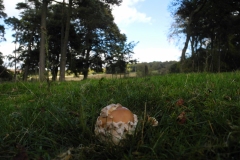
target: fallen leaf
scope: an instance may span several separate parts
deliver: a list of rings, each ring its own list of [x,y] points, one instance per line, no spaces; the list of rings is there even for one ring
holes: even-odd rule
[[[18,148],[18,153],[14,158],[13,156],[13,160],[28,160],[28,155],[25,148],[23,146],[19,145],[16,146],[17,150]]]
[[[5,134],[7,135],[2,139],[4,140],[9,137],[9,134]]]
[[[42,107],[40,108],[41,112],[45,112],[46,110],[46,108],[44,107]]]
[[[69,114],[75,116],[75,117],[79,117],[80,116],[79,113],[72,111],[70,111]]]
[[[208,92],[210,93],[214,92],[210,89],[208,89]]]
[[[229,127],[233,130],[240,130],[240,126],[234,125],[229,121],[231,120],[227,120],[227,123]]]
[[[148,115],[148,119],[147,122],[152,126],[158,126],[158,121],[153,117],[149,117]]]
[[[62,153],[57,156],[58,157],[53,160],[68,160],[72,159],[72,155],[71,152],[73,149],[74,148],[69,148],[67,151]]]
[[[182,106],[184,104],[184,100],[181,98],[182,99],[178,99],[176,103],[177,106]]]
[[[132,155],[138,156],[142,155],[142,153],[137,151],[133,151],[135,152],[132,152]]]
[[[230,96],[225,95],[224,98],[226,100],[231,101],[232,100]]]
[[[12,91],[10,92],[14,92],[17,91],[17,88],[12,88]]]
[[[183,111],[177,118],[177,122],[180,124],[185,124],[187,119],[186,118],[186,113]]]

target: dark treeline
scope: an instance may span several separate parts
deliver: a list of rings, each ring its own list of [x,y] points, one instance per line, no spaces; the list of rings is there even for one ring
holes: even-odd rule
[[[15,43],[16,45],[15,56],[9,55],[8,58],[13,67],[16,63],[21,65],[22,77],[26,81],[29,74],[39,74],[39,80],[45,80],[50,72],[52,76],[52,80],[56,80],[58,74],[60,75],[59,79],[64,82],[65,79],[65,70],[69,73],[73,73],[77,76],[82,73],[85,79],[87,78],[89,69],[93,70],[96,72],[102,72],[104,67],[113,68],[111,67],[119,64],[126,69],[127,64],[135,61],[132,59],[133,49],[136,44],[135,42],[127,42],[127,35],[120,33],[118,26],[114,23],[114,19],[112,14],[111,5],[120,5],[122,1],[120,0],[73,0],[57,2],[53,0],[28,0],[28,3],[18,3],[16,9],[20,11],[20,18],[13,17],[1,16],[0,18],[6,18],[4,21],[6,25],[10,26],[14,32]],[[0,14],[3,13],[4,8],[2,0],[0,0],[1,8]],[[3,29],[0,35],[3,39],[4,35],[4,25],[2,25],[0,29]]]
[[[165,74],[170,73],[170,70],[173,65],[177,63],[177,61],[169,61],[161,62],[156,61],[152,62],[145,62],[134,64],[130,64],[128,68],[129,68],[129,72],[136,72],[138,77],[153,75]]]
[[[240,67],[240,0],[174,0],[171,4],[170,9],[174,19],[175,20],[170,29],[169,35],[169,39],[177,39],[184,41],[182,50],[181,61],[173,66],[171,67],[172,72],[199,72],[203,71],[212,72],[221,72],[238,70]],[[180,38],[184,37],[184,39]]]

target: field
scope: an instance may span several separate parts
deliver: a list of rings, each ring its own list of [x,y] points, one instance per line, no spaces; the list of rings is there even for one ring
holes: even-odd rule
[[[84,80],[85,81],[51,82],[24,82],[0,83],[0,125],[1,129],[0,136],[0,159],[35,159],[39,160],[46,159],[59,159],[63,160],[78,159],[94,160],[99,159],[129,160],[134,159],[177,159],[181,160],[190,159],[206,159],[211,160],[240,159],[240,72],[214,74],[206,73],[178,74],[170,74],[162,76],[156,76],[140,78],[118,78],[109,79],[105,78]],[[120,103],[124,106],[128,107],[132,112],[138,115],[139,121],[136,131],[133,136],[129,136],[122,146],[116,146],[101,143],[94,134],[94,126],[101,109],[110,103]],[[148,126],[144,120],[146,106],[146,114],[155,117],[159,123],[157,127]],[[185,116],[178,118],[184,112]]]
[[[129,72],[131,73],[121,74],[104,74],[106,73],[98,74],[90,74],[88,75],[88,79],[98,79],[105,78],[109,79],[109,78],[111,79],[122,78],[137,77],[136,72]],[[66,81],[79,81],[83,80],[83,75],[79,75],[77,78],[74,74],[69,74],[71,75],[66,75],[65,78]],[[28,81],[38,81],[38,75],[31,75],[30,77],[29,75]],[[52,79],[52,76],[50,76],[49,79]],[[59,76],[57,76],[57,81],[59,78]]]

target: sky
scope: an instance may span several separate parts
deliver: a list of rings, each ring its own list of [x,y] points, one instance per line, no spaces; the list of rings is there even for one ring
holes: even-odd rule
[[[133,58],[137,59],[139,62],[168,61],[174,60],[179,61],[181,53],[181,48],[174,43],[168,41],[167,36],[170,26],[173,20],[167,7],[171,4],[171,0],[123,0],[121,6],[114,6],[112,12],[116,23],[120,29],[122,33],[126,34],[128,42],[134,41],[135,42],[140,42],[135,46],[134,51]],[[15,47],[14,40],[11,36],[13,33],[10,28],[6,29],[6,33],[5,37],[8,41],[0,43],[0,51],[5,55],[12,54]],[[17,3],[21,2],[25,2],[25,0],[4,0],[5,12],[10,17],[14,16],[18,18],[19,12],[15,8]]]

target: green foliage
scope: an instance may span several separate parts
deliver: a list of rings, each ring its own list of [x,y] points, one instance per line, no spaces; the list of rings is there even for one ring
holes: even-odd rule
[[[0,51],[0,66],[2,66],[4,62],[3,59],[4,57],[2,53]]]
[[[5,67],[0,65],[0,82],[3,81],[11,81],[13,77],[13,73]]]
[[[4,62],[3,59],[4,58],[1,52],[0,53],[0,81],[8,81],[12,80],[12,77],[13,73],[4,66],[3,65]]]
[[[3,4],[3,0],[0,0],[0,19],[8,17],[6,16],[8,15],[4,12],[5,6]],[[5,28],[4,25],[0,24],[0,42],[5,40],[4,36],[5,32]]]
[[[118,60],[118,61],[114,63],[109,65],[109,66],[106,67],[106,73],[113,74],[121,73],[125,73],[126,71],[126,66],[127,66],[125,61],[121,60]]]
[[[231,72],[233,73],[209,74],[205,73],[199,74],[168,74],[164,76],[156,76],[144,78],[108,79],[93,80],[74,82],[31,83],[30,82],[4,83],[0,84],[0,102],[1,106],[0,115],[0,124],[1,128],[0,137],[0,155],[1,159],[10,159],[18,154],[25,154],[31,159],[52,159],[61,153],[65,153],[72,146],[71,154],[73,159],[185,159],[238,159],[240,155],[240,138],[239,134],[240,122],[240,76],[239,72]],[[123,146],[111,146],[100,143],[94,135],[94,126],[101,109],[111,103],[120,103],[124,106],[128,107],[133,113],[137,114],[140,121],[136,133],[127,140]],[[159,126],[155,127],[151,127],[147,125],[143,128],[141,121],[143,119],[145,103],[148,116],[154,116],[159,122]],[[181,111],[185,111],[187,120],[185,124],[178,124],[176,120]],[[183,105],[177,105],[178,99],[184,99]]]
[[[178,62],[174,64],[170,67],[170,73],[178,73],[183,72],[187,73],[192,72],[219,72],[219,70],[222,72],[229,72],[239,70],[240,66],[240,64],[238,63],[240,60],[240,55],[231,53],[226,54],[225,52],[218,53],[220,54],[220,60],[217,54],[211,55],[213,54],[207,54],[207,52],[205,49],[201,49],[199,50],[198,51],[198,56],[196,57],[189,57],[183,62]],[[219,67],[220,64],[220,69]]]
[[[139,64],[135,67],[138,67],[136,69],[137,71],[137,75],[138,77],[142,77],[150,75],[148,67],[148,65],[143,63],[141,64]]]
[[[170,67],[169,72],[172,73],[180,73],[180,62],[178,62],[174,64]]]
[[[145,62],[134,64],[130,64],[129,67],[130,72],[137,72],[137,75],[140,77],[151,75],[168,74],[170,70],[172,65],[173,65],[178,62],[176,61],[171,61],[161,62],[153,61],[155,62],[151,62],[147,63]]]
[[[106,0],[102,1],[96,0],[82,0],[74,1],[70,17],[68,17],[68,2],[51,3],[52,0],[41,1],[37,0],[31,0],[30,3],[18,3],[16,9],[21,10],[20,18],[10,17],[4,22],[7,24],[16,32],[14,35],[16,44],[19,43],[19,48],[15,51],[17,54],[17,58],[9,56],[9,60],[19,62],[22,64],[21,69],[24,70],[24,77],[36,71],[39,67],[39,65],[43,67],[39,70],[44,70],[44,67],[51,70],[52,80],[57,80],[58,68],[65,70],[66,69],[75,75],[82,74],[87,78],[88,70],[90,69],[96,72],[103,72],[103,66],[110,65],[116,65],[121,64],[121,70],[125,69],[121,62],[128,63],[132,59],[133,49],[137,43],[129,42],[128,44],[126,35],[121,33],[118,27],[115,23],[112,13],[111,5],[119,5],[123,0]],[[39,57],[39,51],[41,47],[40,39],[45,39],[38,37],[43,33],[47,36],[47,40],[48,46],[46,52],[47,53],[46,58],[49,63],[40,65],[38,61],[44,62],[44,60]],[[43,1],[48,3],[47,14],[46,27],[40,28]],[[68,28],[66,24],[67,20],[70,23]],[[65,64],[60,63],[62,58]],[[66,36],[68,32],[69,28],[69,36]],[[60,73],[60,77],[64,76]],[[61,53],[65,55],[60,55]]]
[[[238,0],[219,0],[217,4],[215,0],[199,0],[195,1],[191,0],[173,0],[170,7],[174,20],[175,20],[170,29],[169,39],[180,40],[183,36],[185,38],[184,45],[182,52],[181,59],[182,64],[181,69],[182,72],[191,71],[197,72],[204,71],[221,72],[237,70],[240,66],[239,63],[240,57],[239,53],[240,49],[239,40],[240,40],[239,31],[240,23],[239,19],[240,15],[238,10],[239,6]],[[186,51],[191,49],[191,53],[190,57],[186,58]],[[186,60],[187,58],[189,62],[182,62]]]

